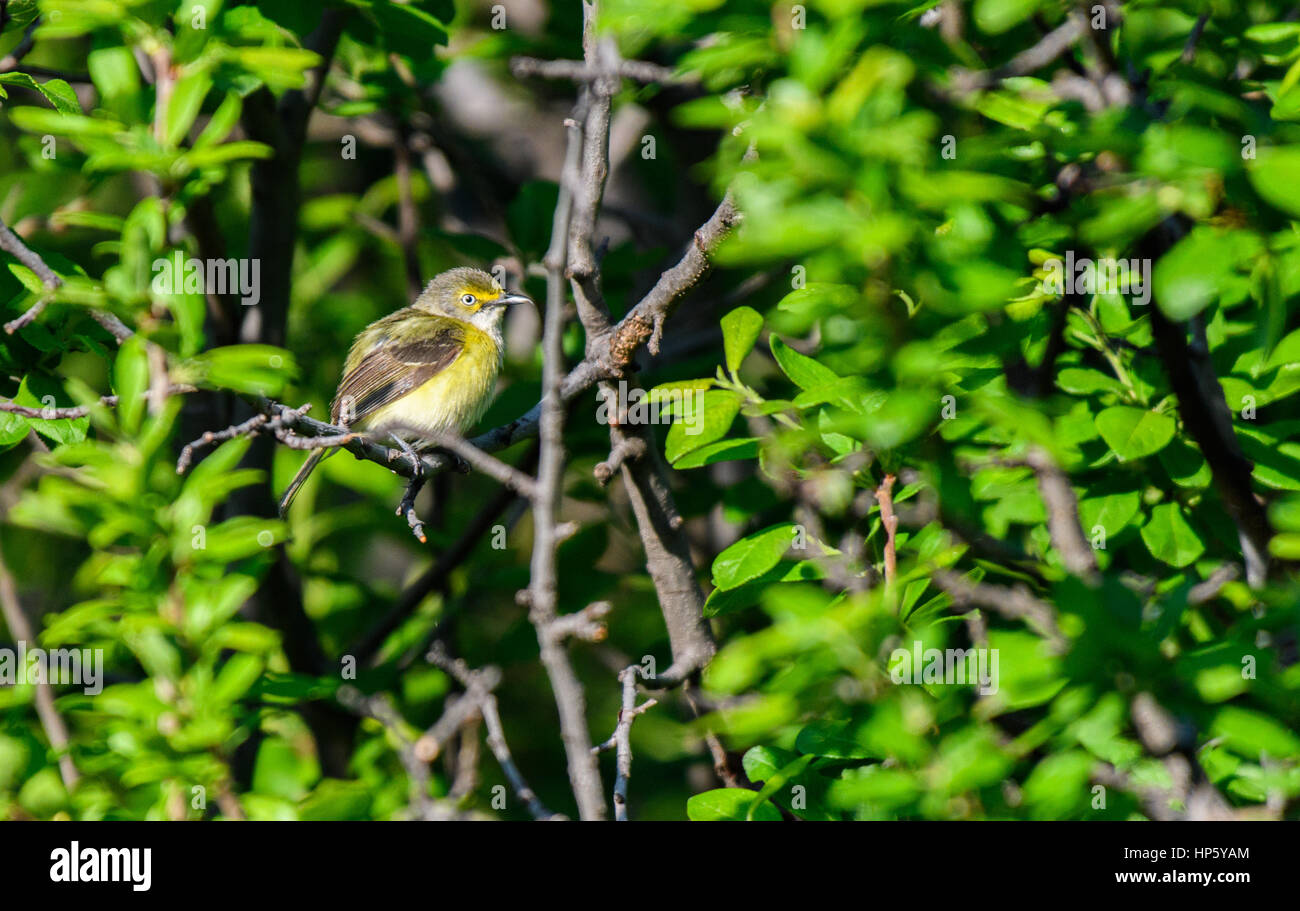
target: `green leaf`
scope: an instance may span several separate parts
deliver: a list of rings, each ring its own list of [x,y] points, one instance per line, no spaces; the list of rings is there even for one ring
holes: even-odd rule
[[[1279,367],[1295,369],[1300,363],[1300,329],[1296,329],[1280,339],[1270,355],[1264,365],[1265,369]]]
[[[1245,231],[1224,231],[1201,225],[1182,239],[1156,263],[1152,283],[1156,303],[1164,314],[1174,321],[1182,321],[1190,318],[1218,299],[1237,279],[1238,264],[1259,251],[1259,242],[1257,236]]]
[[[775,335],[771,335],[770,340],[771,351],[787,377],[802,389],[808,390],[838,381],[840,377],[831,370],[812,358],[802,354],[791,348]]]
[[[674,463],[684,455],[715,441],[726,434],[739,412],[741,403],[738,395],[730,390],[707,390],[701,394],[688,397],[683,404],[683,416],[671,426],[665,440],[665,455],[670,463]]]
[[[1080,523],[1085,536],[1092,537],[1094,527],[1101,526],[1108,537],[1116,534],[1129,524],[1138,514],[1141,502],[1139,491],[1132,492],[1085,498],[1079,501]]]
[[[193,144],[194,150],[219,144],[226,138],[238,122],[242,109],[242,99],[237,92],[229,91]]]
[[[1268,515],[1273,526],[1281,531],[1294,532],[1300,532],[1300,496],[1293,495],[1276,501],[1269,506]]]
[[[713,387],[716,382],[712,378],[667,382],[647,390],[645,400],[659,405],[659,414],[682,415],[685,402],[696,392],[702,392]]]
[[[139,335],[132,335],[120,347],[113,367],[114,389],[118,397],[118,411],[123,428],[132,433],[139,428],[145,405],[143,394],[148,387],[149,375],[145,340]]]
[[[701,467],[721,462],[756,458],[759,453],[760,438],[744,438],[721,440],[693,450],[682,456],[671,464],[674,469],[682,470]]]
[[[72,404],[57,381],[50,377],[40,374],[30,374],[24,378],[14,399],[15,403],[32,408],[53,408],[66,407]],[[89,424],[89,417],[52,419],[34,418],[27,419],[28,424],[41,435],[61,445],[85,440]]]
[[[90,117],[75,113],[60,113],[36,107],[19,107],[9,110],[9,116],[18,127],[30,133],[59,135],[77,137],[107,137],[116,135],[126,131],[125,127],[117,121],[101,117]]]
[[[1272,760],[1289,760],[1300,756],[1300,738],[1276,720],[1256,711],[1236,706],[1225,706],[1218,711],[1208,733],[1212,737],[1223,737],[1229,749],[1239,754],[1258,761],[1265,754]]]
[[[1174,437],[1176,430],[1176,422],[1167,415],[1129,406],[1115,406],[1101,411],[1096,418],[1096,426],[1103,439],[1120,458],[1125,461],[1149,456],[1163,449]]]
[[[420,60],[433,57],[435,46],[446,45],[448,36],[446,30],[433,16],[412,5],[384,2],[375,4],[369,8],[378,21],[386,45],[392,51]]]
[[[45,97],[59,113],[82,115],[82,110],[74,91],[68,83],[62,79],[52,78],[43,83],[39,83],[28,74],[16,72],[0,74],[0,85],[14,85],[35,90]]]
[[[307,49],[287,47],[250,46],[228,48],[226,54],[237,66],[248,71],[274,89],[301,88],[306,84],[306,71],[320,65],[322,61],[320,55]]]
[[[236,160],[249,159],[265,159],[273,156],[274,150],[266,144],[248,140],[240,140],[201,148],[197,148],[181,156],[177,161],[174,169],[178,176],[182,176],[191,170],[220,165]]]
[[[1009,30],[1032,16],[1039,6],[1039,0],[976,0],[973,10],[973,17],[978,28],[986,34],[997,35]]]
[[[722,589],[732,589],[756,578],[773,568],[790,547],[795,538],[796,527],[788,522],[771,526],[740,539],[718,554],[712,565],[712,579],[715,586]]]
[[[234,702],[244,695],[260,677],[264,664],[260,657],[246,653],[237,653],[229,658],[223,666],[214,683],[209,695],[212,702],[218,705],[226,705]]]
[[[742,767],[750,781],[757,783],[767,781],[770,777],[795,759],[795,754],[785,750],[761,745],[750,748],[742,757]]]
[[[1070,367],[1061,370],[1057,377],[1057,384],[1063,391],[1076,395],[1089,395],[1104,393],[1124,394],[1125,388],[1121,382],[1113,377],[1094,369]]]
[[[810,282],[805,287],[796,289],[787,294],[777,305],[777,310],[799,316],[801,322],[822,318],[851,306],[860,299],[860,292],[851,285],[821,282]]]
[[[723,788],[708,791],[691,796],[687,802],[687,817],[693,821],[780,821],[782,817],[779,810],[765,799],[755,804],[755,791],[741,788]]]
[[[780,583],[786,583],[821,580],[825,575],[825,569],[819,562],[811,560],[794,561],[782,559],[773,567],[756,578],[732,589],[716,588],[707,597],[703,610],[704,617],[713,617],[735,612],[753,606],[767,593],[780,591]]]
[[[1274,489],[1291,490],[1300,490],[1300,442],[1287,438],[1295,436],[1295,424],[1269,425],[1263,428],[1252,426],[1246,421],[1238,426],[1238,439],[1244,455],[1254,463],[1253,477],[1259,482]]]
[[[173,373],[177,381],[233,390],[256,395],[276,396],[296,371],[296,362],[290,352],[273,346],[248,344],[227,346],[206,351],[178,365]]]
[[[272,794],[294,801],[300,800],[320,775],[319,765],[314,756],[298,749],[285,737],[271,736],[264,739],[258,749],[253,775],[253,790],[260,794]]]
[[[800,753],[839,759],[858,759],[873,758],[873,754],[851,733],[849,721],[816,721],[802,728],[796,737],[795,748]]]
[[[0,411],[0,451],[4,451],[16,445],[26,438],[30,429],[27,419],[5,411]]]
[[[1182,509],[1177,503],[1165,503],[1153,508],[1150,518],[1141,529],[1141,536],[1149,551],[1156,559],[1178,568],[1188,566],[1204,553],[1205,547],[1199,536],[1183,515]]]
[[[166,112],[166,126],[165,143],[169,148],[177,146],[187,135],[202,106],[213,81],[206,68],[186,68],[190,69],[176,81]]]
[[[299,811],[300,819],[310,821],[338,821],[367,819],[373,799],[370,785],[359,781],[344,781],[336,779],[325,779],[302,801]]]
[[[1182,440],[1176,440],[1158,454],[1158,459],[1176,485],[1187,488],[1203,488],[1209,485],[1212,480],[1212,472],[1198,449]]]
[[[1293,216],[1300,216],[1300,146],[1283,146],[1258,148],[1256,159],[1248,163],[1248,176],[1255,189],[1267,202]]]
[[[758,338],[763,326],[763,318],[758,312],[746,305],[732,311],[721,318],[721,327],[723,334],[726,366],[733,374],[739,370],[741,363],[753,347]]]
[[[771,774],[768,781],[753,799],[747,814],[747,819],[753,820],[770,797],[804,772],[818,757],[809,754],[798,757],[782,768]]]

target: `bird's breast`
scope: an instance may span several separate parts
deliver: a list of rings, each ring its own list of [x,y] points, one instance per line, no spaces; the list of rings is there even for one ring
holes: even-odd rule
[[[376,433],[397,432],[408,438],[415,438],[421,432],[428,434],[447,433],[463,434],[480,420],[492,400],[502,361],[502,349],[498,340],[472,326],[466,328],[465,347],[452,363],[433,377],[407,394],[370,414],[360,429]]]

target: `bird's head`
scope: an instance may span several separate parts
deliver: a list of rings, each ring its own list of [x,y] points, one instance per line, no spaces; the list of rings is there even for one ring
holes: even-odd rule
[[[488,330],[498,327],[507,306],[533,302],[524,294],[504,290],[491,275],[481,270],[462,267],[445,271],[434,278],[416,300],[412,306],[426,312],[467,322]]]

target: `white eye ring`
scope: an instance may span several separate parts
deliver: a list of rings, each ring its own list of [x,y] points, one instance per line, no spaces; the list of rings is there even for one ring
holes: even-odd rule
[[[473,305],[476,301],[475,295],[469,294],[464,294],[461,299],[462,304],[468,307]]]

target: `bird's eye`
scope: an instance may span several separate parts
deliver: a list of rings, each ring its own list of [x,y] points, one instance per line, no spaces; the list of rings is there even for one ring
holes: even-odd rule
[[[466,306],[472,306],[476,301],[476,297],[472,294],[464,294],[461,299],[462,304]]]

